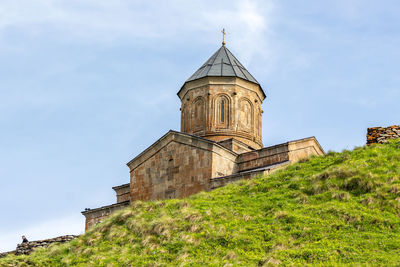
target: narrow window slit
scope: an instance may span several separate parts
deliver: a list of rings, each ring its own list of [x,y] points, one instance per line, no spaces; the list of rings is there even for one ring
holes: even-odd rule
[[[225,101],[223,100],[221,100],[221,113],[220,111],[221,116],[220,121],[221,119],[221,123],[224,123],[224,114],[225,116],[224,111]]]

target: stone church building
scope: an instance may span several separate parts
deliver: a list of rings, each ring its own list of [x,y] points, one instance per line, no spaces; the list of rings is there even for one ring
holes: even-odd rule
[[[324,151],[314,137],[297,140],[269,147],[263,147],[262,138],[262,104],[266,97],[264,90],[258,82],[226,47],[224,41],[222,46],[184,83],[177,94],[181,101],[181,132],[171,130],[144,151],[127,163],[130,171],[130,183],[114,187],[117,199],[115,204],[93,209],[87,209],[81,213],[86,217],[86,230],[101,221],[111,213],[128,205],[133,201],[140,200],[144,201],[187,197],[202,191],[209,191],[222,186],[228,183],[242,179],[248,179],[257,175],[268,173],[281,167],[312,155],[323,155]]]

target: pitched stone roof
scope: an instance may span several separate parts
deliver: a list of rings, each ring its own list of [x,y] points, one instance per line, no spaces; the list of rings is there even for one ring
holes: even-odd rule
[[[185,81],[187,82],[199,79],[208,76],[219,76],[238,77],[251,82],[255,83],[259,85],[257,81],[246,69],[230,51],[223,45],[188,79]]]
[[[229,153],[232,157],[236,158],[238,154],[235,152],[221,145],[214,141],[201,137],[182,132],[178,132],[173,130],[170,130],[164,135],[154,143],[130,161],[126,165],[132,169],[135,168],[141,164],[146,161],[152,156],[159,152],[159,150],[167,145],[172,141],[177,141],[181,145],[189,145],[193,148],[202,148],[206,150],[210,147],[217,147]]]

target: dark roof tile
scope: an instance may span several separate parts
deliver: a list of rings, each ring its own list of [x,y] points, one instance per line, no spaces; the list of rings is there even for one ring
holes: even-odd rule
[[[185,82],[187,82],[199,79],[204,77],[211,76],[215,76],[238,77],[243,79],[254,83],[259,84],[255,78],[251,75],[227,48],[223,45],[220,49],[213,54],[198,70]]]

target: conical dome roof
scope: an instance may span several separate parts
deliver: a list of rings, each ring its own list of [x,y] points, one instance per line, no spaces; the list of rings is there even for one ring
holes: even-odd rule
[[[259,85],[257,81],[246,69],[230,51],[224,45],[216,51],[192,76],[185,81],[187,82],[199,79],[205,77],[209,76],[230,77],[238,77],[251,82],[255,83]]]

